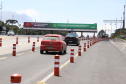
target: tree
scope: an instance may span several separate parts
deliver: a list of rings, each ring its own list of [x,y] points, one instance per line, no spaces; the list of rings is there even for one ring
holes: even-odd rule
[[[8,30],[13,30],[15,33],[16,35],[18,32],[19,27],[16,25],[12,25],[18,23],[18,21],[16,20],[12,20],[8,19],[10,20],[6,20],[6,26],[8,26],[7,30],[10,31]]]
[[[99,37],[101,37],[106,34],[104,30],[100,30],[102,31],[99,31],[98,36]]]
[[[16,20],[12,20],[8,19],[10,20],[6,20],[6,24],[13,24],[11,25],[18,23],[18,21]]]

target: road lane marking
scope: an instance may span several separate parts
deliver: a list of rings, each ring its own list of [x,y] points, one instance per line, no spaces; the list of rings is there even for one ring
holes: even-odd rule
[[[16,56],[19,56],[24,54],[26,53],[20,53]]]
[[[0,58],[3,59],[7,59],[5,58]]]
[[[5,58],[9,58],[7,57],[2,57]]]
[[[61,64],[61,66],[66,66],[66,64]]]
[[[50,78],[54,75],[54,71],[51,73],[43,79],[42,80],[37,82],[37,84],[39,84],[40,81],[40,83],[41,84],[41,82],[45,82],[44,83]],[[69,59],[68,61],[61,65],[60,65],[60,70],[64,67],[66,66],[62,66],[62,65],[66,65],[71,62],[70,61]],[[78,57],[78,52],[74,57],[74,58]],[[83,50],[80,51],[83,52]]]
[[[38,80],[37,84],[46,84],[46,83],[39,81]]]
[[[3,60],[9,58],[7,57],[2,57],[4,58],[0,58],[0,60]]]
[[[27,52],[25,53],[29,53],[31,52]]]

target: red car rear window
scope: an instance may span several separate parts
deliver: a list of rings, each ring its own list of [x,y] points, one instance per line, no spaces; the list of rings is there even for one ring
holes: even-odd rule
[[[59,40],[59,37],[53,36],[46,36],[45,35],[44,40]]]

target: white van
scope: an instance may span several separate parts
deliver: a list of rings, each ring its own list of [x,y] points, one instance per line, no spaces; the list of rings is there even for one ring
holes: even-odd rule
[[[14,31],[10,30],[12,31],[8,31],[7,35],[10,36],[10,35],[14,36]]]

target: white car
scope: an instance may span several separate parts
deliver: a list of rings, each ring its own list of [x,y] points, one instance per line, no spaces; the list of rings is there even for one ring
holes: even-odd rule
[[[14,36],[14,31],[8,31],[7,35],[9,36],[10,35]]]

